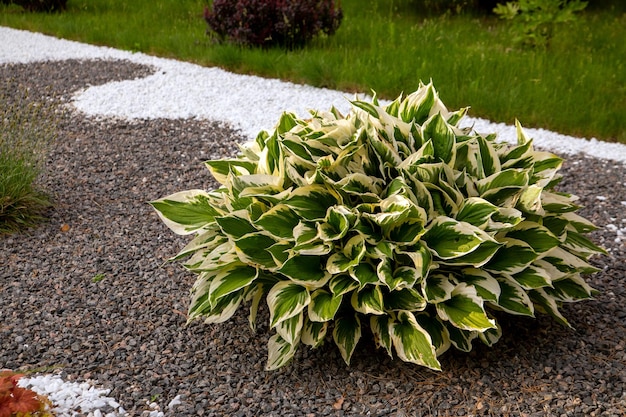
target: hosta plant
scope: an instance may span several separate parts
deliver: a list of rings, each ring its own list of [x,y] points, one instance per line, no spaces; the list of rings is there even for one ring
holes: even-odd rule
[[[398,358],[434,369],[441,369],[437,357],[451,346],[469,352],[475,338],[490,346],[502,335],[493,314],[494,310],[527,317],[543,311],[567,325],[567,319],[558,311],[561,303],[591,298],[593,291],[580,275],[597,270],[587,262],[591,255],[604,251],[583,235],[595,227],[576,213],[576,198],[554,190],[562,160],[549,152],[535,151],[519,125],[517,146],[496,142],[494,135],[485,136],[458,126],[467,109],[447,112],[431,83],[382,107],[377,100],[352,102],[353,109],[345,118],[334,108],[326,112],[313,112],[307,120],[285,112],[272,133],[263,131],[234,158],[205,162],[209,170],[222,187],[213,191],[197,190],[182,191],[151,203],[165,223],[176,233],[196,235],[174,259],[185,259],[184,266],[198,276],[191,293],[188,321],[202,318],[210,324],[228,320],[242,304],[249,305],[249,323],[254,328],[260,303],[267,303],[270,326],[274,333],[269,340],[267,370],[281,367],[291,359],[300,343],[315,347],[332,338],[348,365],[364,328],[369,327],[377,345]]]

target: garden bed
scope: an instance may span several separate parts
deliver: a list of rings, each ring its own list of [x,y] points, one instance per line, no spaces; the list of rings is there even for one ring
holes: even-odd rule
[[[195,278],[176,264],[163,263],[188,241],[173,235],[159,220],[147,202],[182,189],[215,187],[201,161],[233,155],[244,137],[224,124],[192,119],[121,120],[89,118],[74,112],[62,119],[59,140],[48,160],[48,172],[41,184],[54,195],[55,208],[49,212],[50,222],[23,233],[0,238],[0,368],[57,372],[70,381],[93,380],[107,389],[131,415],[141,415],[153,401],[165,410],[172,399],[181,396],[171,415],[295,416],[532,415],[623,415],[626,411],[626,326],[625,245],[623,214],[626,203],[626,165],[579,155],[565,155],[564,181],[557,189],[580,195],[581,214],[601,227],[590,236],[610,251],[610,255],[593,259],[601,271],[587,279],[600,293],[595,300],[565,306],[562,311],[575,329],[564,328],[546,315],[534,319],[504,317],[502,338],[492,349],[478,344],[470,354],[450,350],[440,358],[443,371],[435,372],[390,358],[364,339],[357,347],[349,369],[332,343],[315,350],[300,348],[293,363],[274,373],[264,371],[268,334],[264,318],[255,334],[248,329],[246,311],[240,311],[230,322],[216,325],[185,324],[189,290]],[[87,86],[150,74],[151,68],[123,61],[69,61],[0,65],[1,87],[13,92],[18,84],[31,88],[31,98],[55,94],[67,102],[72,93]],[[259,311],[266,318],[267,307]]]

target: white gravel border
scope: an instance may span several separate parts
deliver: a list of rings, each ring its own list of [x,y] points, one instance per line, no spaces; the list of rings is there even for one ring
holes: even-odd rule
[[[283,111],[290,111],[305,117],[310,109],[328,109],[333,105],[343,112],[349,111],[351,95],[342,92],[252,76],[238,75],[216,68],[208,68],[184,62],[60,39],[32,32],[0,27],[0,63],[25,63],[74,59],[125,59],[135,63],[153,66],[156,70],[155,74],[144,78],[111,83],[87,88],[74,96],[73,104],[80,111],[90,116],[146,119],[157,118],[196,118],[225,122],[241,130],[244,135],[253,138],[261,129],[271,129]],[[113,399],[106,396],[110,390],[95,388],[88,383],[68,382],[53,374],[20,379],[20,385],[27,386],[51,399],[56,406],[55,411],[59,417],[74,417],[78,408],[94,417],[102,416],[101,408],[114,409],[106,417],[126,415],[125,410]],[[583,153],[589,156],[626,163],[626,145],[573,137],[541,129],[526,129],[527,136],[534,138],[536,145],[554,152],[569,154]],[[487,120],[467,117],[464,122],[480,132],[497,133],[500,140],[515,142],[515,127],[501,123],[493,123]],[[146,404],[151,417],[162,417],[164,412],[153,409],[156,405]],[[170,409],[181,400],[177,397],[170,402]],[[445,90],[442,94],[445,103]]]
[[[208,68],[184,62],[104,47],[100,47],[56,38],[36,33],[0,27],[0,63],[25,63],[52,60],[81,59],[124,59],[137,63],[156,67],[156,73],[144,78],[111,83],[87,88],[74,96],[73,104],[80,111],[92,116],[146,119],[157,118],[195,118],[226,122],[239,129],[249,138],[254,138],[260,130],[273,128],[283,111],[290,111],[302,116],[308,115],[309,108],[326,110],[333,106],[346,113],[350,107],[348,101],[353,96],[343,92],[252,76],[233,74],[215,67]],[[626,163],[626,145],[573,137],[541,129],[526,129],[527,136],[533,138],[538,147],[565,154],[583,153],[589,156]],[[497,133],[500,140],[515,142],[516,135],[514,126],[468,117],[463,122],[474,126],[477,131],[485,133]],[[446,91],[440,91],[444,101]]]

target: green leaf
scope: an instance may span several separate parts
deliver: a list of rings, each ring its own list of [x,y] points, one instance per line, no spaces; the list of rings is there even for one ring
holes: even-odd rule
[[[483,303],[483,299],[478,296],[475,288],[464,283],[457,285],[451,294],[451,298],[442,302],[436,304],[438,316],[443,320],[449,321],[451,324],[460,329],[473,331],[473,330],[482,332],[490,328],[496,327],[494,319],[489,319],[484,309]]]
[[[501,338],[502,334],[502,328],[496,323],[497,327],[493,329],[489,329],[483,332],[478,334],[479,339],[487,346],[491,347]]]
[[[496,136],[489,136],[485,137],[481,136],[477,136],[476,139],[479,145],[482,163],[482,167],[485,176],[489,177],[501,171],[501,166],[499,158],[493,144],[493,140]],[[479,178],[482,180],[482,177]]]
[[[343,295],[335,295],[323,289],[318,289],[311,294],[311,301],[308,306],[308,316],[310,321],[317,322],[325,322],[333,319],[338,310],[343,298]]]
[[[560,323],[568,327],[572,327],[565,317],[560,313],[556,300],[545,292],[544,289],[537,289],[535,290],[529,291],[529,296],[532,301],[538,308],[538,310],[543,312],[549,315]]]
[[[214,160],[206,161],[205,164],[208,169],[216,180],[221,184],[225,185],[228,181],[228,176],[233,172],[239,175],[243,175],[252,174],[256,172],[257,163],[255,162],[243,159],[222,159],[218,160]]]
[[[355,311],[359,312],[366,315],[372,314],[377,315],[385,314],[383,300],[383,296],[379,286],[375,285],[370,285],[352,293],[351,304]]]
[[[366,252],[365,241],[362,235],[356,235],[347,241],[342,252],[335,253],[329,257],[326,266],[327,272],[331,274],[337,274],[348,271],[351,268],[359,264]]]
[[[372,265],[368,263],[360,263],[349,270],[350,276],[356,280],[357,280],[361,288],[368,284],[375,284],[380,282],[376,271]]]
[[[533,222],[525,221],[516,226],[514,229],[507,232],[507,236],[516,239],[526,242],[537,254],[542,254],[547,252],[556,247],[560,244],[560,240],[555,236],[545,227]]]
[[[542,259],[543,260],[553,265],[558,270],[567,275],[574,273],[593,273],[599,271],[599,269],[591,265],[584,260],[577,256],[560,247],[555,247],[545,254]],[[559,280],[553,276],[553,281]]]
[[[287,364],[293,357],[297,349],[297,343],[291,344],[284,340],[279,334],[275,334],[268,340],[268,360],[265,369],[268,371],[277,369]]]
[[[302,256],[295,256],[288,259],[277,271],[281,273],[294,282],[307,287],[307,288],[314,289],[323,287],[331,277],[331,274],[322,267],[322,258],[318,256]]]
[[[190,190],[176,193],[164,198],[154,201],[150,203],[154,208],[162,221],[175,233],[181,235],[185,235],[193,233],[205,227],[209,224],[215,221],[215,217],[223,214],[211,205],[210,195],[202,190]]]
[[[486,301],[490,301],[497,302],[501,291],[498,281],[490,274],[486,271],[474,268],[466,268],[461,271],[463,275],[461,280],[467,284],[474,287],[479,297]]]
[[[318,235],[323,241],[334,241],[343,238],[347,233],[350,228],[350,222],[349,217],[354,217],[350,211],[343,206],[336,207],[331,207],[328,211],[324,222],[317,223]]]
[[[238,290],[240,291],[233,292],[219,299],[216,303],[212,305],[211,310],[207,312],[203,312],[202,317],[206,324],[225,322],[233,316],[243,299],[243,290]],[[190,316],[189,320],[191,320]]]
[[[481,333],[479,332],[460,329],[456,327],[448,322],[446,322],[446,325],[451,343],[459,350],[466,352],[470,352],[472,349],[472,341]]]
[[[511,314],[529,316],[534,317],[534,309],[533,305],[524,289],[516,283],[514,279],[503,276],[497,278],[500,284],[501,292],[497,305],[498,307]]]
[[[305,318],[305,320],[301,335],[301,342],[314,348],[320,346],[324,341],[327,333],[329,322],[314,322],[309,320]]]
[[[422,295],[414,288],[406,288],[396,291],[392,291],[384,297],[384,310],[391,311],[398,311],[403,310],[415,312],[424,310],[428,304]]]
[[[451,281],[451,277],[440,273],[432,274],[427,277],[423,286],[424,294],[429,303],[433,304],[442,302],[448,300],[452,297],[452,292],[456,285]]]
[[[266,269],[272,269],[276,267],[276,263],[273,256],[268,250],[272,246],[277,243],[272,237],[258,233],[254,233],[245,236],[239,239],[235,243],[238,255],[241,261],[250,265],[262,267]]]
[[[589,259],[592,255],[599,254],[608,254],[604,249],[598,246],[586,237],[580,233],[572,231],[567,231],[565,240],[563,247],[569,251],[585,259]]]
[[[500,239],[503,244],[492,258],[484,267],[489,271],[498,273],[499,272],[510,274],[514,274],[522,271],[535,260],[537,259],[538,255],[530,245],[524,241],[507,237]]]
[[[489,223],[491,216],[498,212],[498,208],[488,201],[478,197],[471,197],[465,200],[464,200],[456,216],[456,220],[466,222],[484,230]]]
[[[282,204],[280,204],[273,207],[261,216],[254,222],[255,226],[260,228],[279,238],[289,239],[293,239],[294,228],[298,225],[300,219],[290,208]]]
[[[392,349],[392,342],[390,332],[390,319],[388,315],[384,315],[376,316],[374,315],[370,317],[370,328],[374,337],[374,341],[377,347],[378,348],[383,347],[388,352],[389,356],[393,358]]]
[[[339,202],[336,196],[325,187],[321,185],[309,185],[302,187],[296,188],[284,203],[294,211],[298,216],[307,220],[322,220],[326,215],[328,208],[337,205]]]
[[[251,222],[249,221],[247,212],[239,211],[223,216],[214,218],[224,234],[236,240],[247,234],[257,232],[257,230]]]
[[[271,288],[267,296],[267,302],[270,313],[270,327],[274,327],[281,322],[298,314],[310,303],[311,298],[308,290],[302,286],[288,281],[280,281]]]
[[[336,318],[335,321],[333,333],[333,338],[346,364],[349,365],[352,355],[361,336],[361,324],[357,314],[345,314]]]
[[[577,197],[566,194],[560,193],[549,192],[544,190],[542,194],[542,204],[545,211],[549,213],[564,213],[573,212],[581,207],[573,203],[577,200]]]
[[[529,265],[528,267],[512,276],[519,285],[526,290],[536,289],[544,287],[548,287],[552,285],[552,280],[550,274],[544,269],[536,265]]]
[[[426,86],[421,85],[419,90],[409,95],[400,103],[398,108],[399,116],[406,123],[414,122],[419,125],[423,124],[428,118],[437,100],[437,95],[433,86],[430,83]]]
[[[438,113],[426,121],[422,128],[424,140],[432,140],[434,149],[434,156],[451,165],[454,165],[455,153],[455,149],[456,138],[454,132],[442,116],[441,113]]]
[[[494,241],[491,237],[478,228],[468,223],[455,220],[445,216],[440,216],[433,220],[428,227],[423,239],[431,250],[433,250],[436,256],[444,260],[456,258],[467,254],[477,249],[482,242],[489,241]]]
[[[420,326],[411,312],[402,311],[397,314],[397,321],[391,323],[389,332],[398,357],[402,360],[424,366],[436,370],[441,370],[441,366],[436,357],[436,351],[429,333]]]
[[[249,324],[252,331],[256,331],[256,321],[258,310],[259,305],[265,292],[265,287],[261,284],[257,284],[249,291],[250,299]]]
[[[437,316],[433,317],[428,313],[422,312],[415,315],[416,320],[421,327],[429,333],[432,343],[435,348],[437,356],[441,355],[449,349],[451,345],[448,329]]]
[[[515,169],[507,169],[493,174],[476,182],[476,187],[479,193],[480,197],[497,205],[508,197],[521,191],[529,182],[529,174],[527,170]]]
[[[232,264],[228,267],[219,271],[215,277],[213,278],[209,289],[211,306],[214,306],[219,299],[231,293],[241,290],[251,284],[258,276],[258,271],[256,268],[243,264]]]
[[[329,288],[334,295],[338,296],[342,295],[359,288],[359,283],[345,274],[343,274],[334,276],[328,283]]]
[[[275,327],[278,334],[288,343],[293,345],[298,343],[303,325],[304,317],[303,311],[294,316],[284,320],[278,323]]]
[[[553,282],[553,288],[544,288],[545,293],[560,301],[567,302],[572,302],[592,298],[594,291],[579,274],[573,274],[567,278]]]

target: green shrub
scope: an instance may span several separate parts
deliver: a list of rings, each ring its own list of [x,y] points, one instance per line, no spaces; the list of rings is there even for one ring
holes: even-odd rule
[[[255,140],[242,146],[239,157],[206,162],[207,167],[222,187],[214,191],[194,190],[180,192],[151,203],[167,226],[176,233],[197,235],[174,259],[189,257],[184,266],[199,275],[191,293],[188,321],[203,317],[208,324],[228,320],[242,303],[250,304],[250,325],[254,328],[259,305],[264,297],[269,308],[270,327],[277,332],[270,338],[267,370],[283,366],[293,355],[300,342],[315,347],[331,335],[348,365],[365,326],[369,326],[378,346],[401,359],[434,369],[441,369],[437,357],[451,346],[469,352],[476,337],[489,346],[498,340],[502,331],[491,312],[498,311],[531,317],[538,311],[547,313],[563,324],[568,322],[558,310],[561,303],[590,298],[594,291],[580,276],[597,270],[587,262],[591,255],[604,252],[583,235],[595,227],[576,213],[575,197],[554,190],[562,160],[551,153],[535,151],[518,124],[518,146],[495,142],[495,135],[483,136],[458,126],[467,109],[448,113],[431,84],[382,108],[377,102],[354,101],[351,113],[345,119],[335,108],[327,112],[315,112],[305,121],[285,112],[272,133],[262,131]]]
[[[515,41],[525,46],[536,47],[547,47],[554,34],[554,29],[557,24],[571,22],[576,19],[576,13],[585,9],[587,2],[579,0],[519,0],[503,4],[499,4],[493,10],[499,17],[513,22],[512,28],[515,33]]]
[[[49,148],[56,136],[57,106],[50,102],[36,102],[29,100],[27,93],[18,91],[14,96],[9,97],[0,93],[0,234],[11,233],[34,225],[44,219],[44,210],[51,206],[49,196],[36,184],[36,180],[43,171]]]
[[[58,12],[66,9],[67,4],[67,0],[1,0],[0,3],[5,4],[13,4],[18,5],[29,11],[40,12]]]

